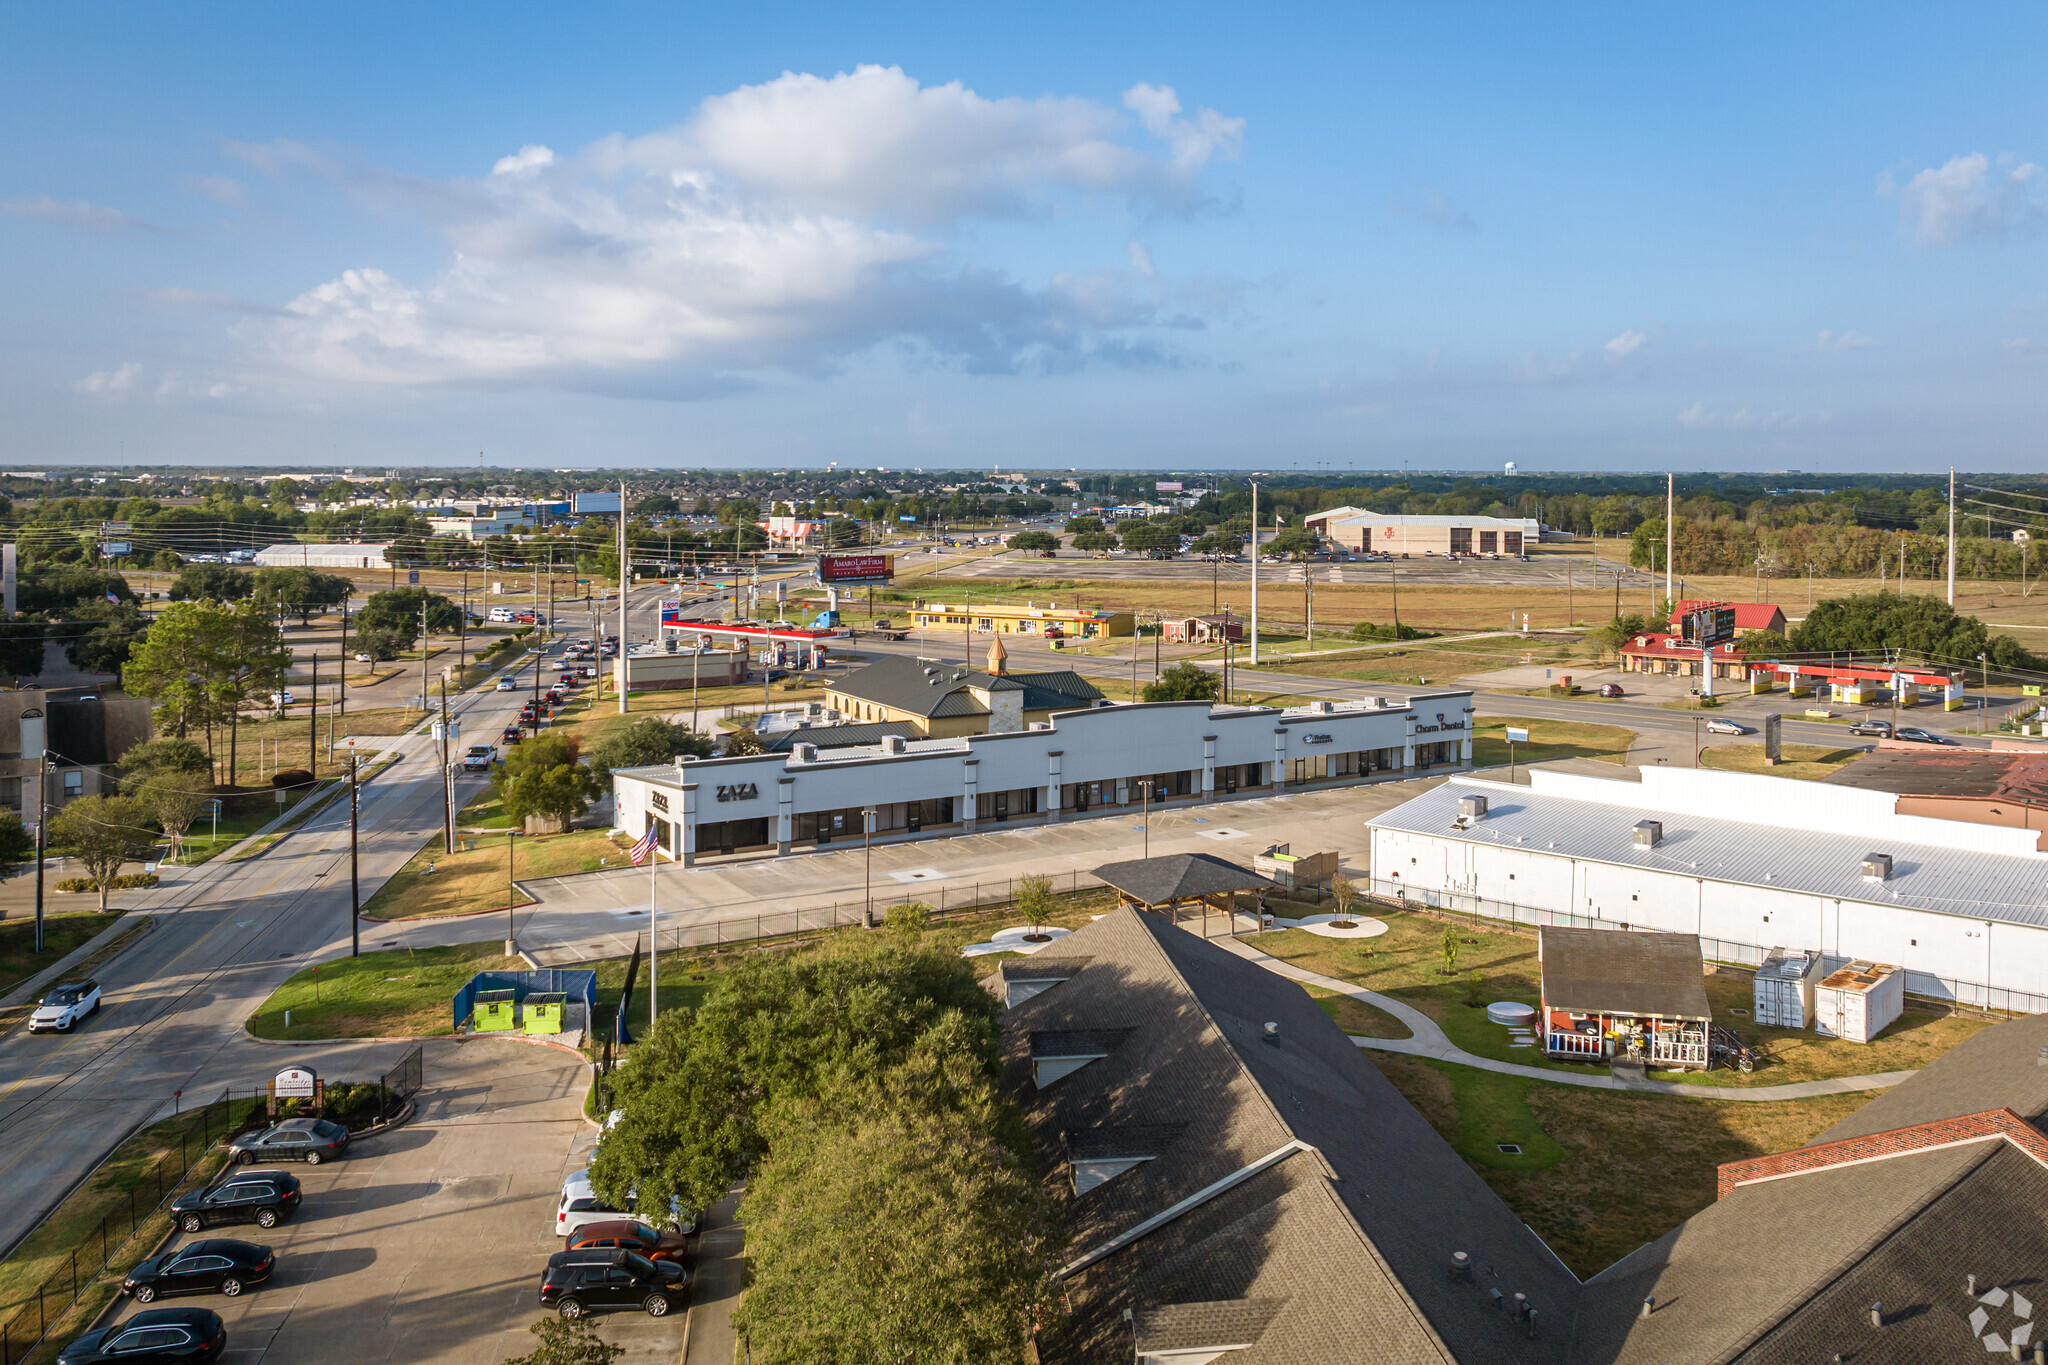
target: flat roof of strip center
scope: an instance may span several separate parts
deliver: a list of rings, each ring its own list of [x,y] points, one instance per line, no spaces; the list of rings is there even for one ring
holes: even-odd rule
[[[1535,769],[1529,787],[1458,776],[1367,822],[1368,827],[1411,832],[1463,843],[1522,848],[1526,851],[1815,895],[2048,928],[2048,855],[2033,850],[2037,831],[1895,814],[1893,793],[1841,789],[1793,779],[1698,770],[1643,769],[1638,782]],[[1485,794],[1489,811],[1467,829],[1455,828],[1460,796]],[[1869,853],[1889,853],[1893,866],[1888,880],[1866,880],[1862,864]],[[1662,838],[1652,847],[1637,847],[1634,826],[1644,818],[1662,822]]]

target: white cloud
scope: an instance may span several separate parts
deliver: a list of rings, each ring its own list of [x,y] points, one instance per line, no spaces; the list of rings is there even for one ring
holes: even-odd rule
[[[1916,241],[1923,246],[1945,246],[1967,238],[1996,239],[2038,229],[2048,220],[2048,180],[2040,166],[2002,156],[1995,163],[1982,152],[1953,157],[1941,167],[1923,169],[1900,187],[1888,173],[1879,177],[1879,194],[1899,197],[1903,213],[1913,222]]]
[[[144,228],[145,224],[113,208],[92,204],[83,200],[61,200],[45,195],[0,198],[0,214],[100,232],[110,232]]]
[[[117,395],[132,390],[144,367],[139,362],[127,362],[110,371],[97,371],[73,382],[72,387],[77,392],[94,395]]]
[[[1867,336],[1852,330],[1846,330],[1838,334],[1828,330],[1822,330],[1817,335],[1815,349],[1821,351],[1842,351],[1865,348],[1874,345],[1873,340]]]
[[[1133,270],[1145,278],[1155,278],[1156,272],[1149,248],[1136,238],[1131,238],[1127,245],[1127,253]]]
[[[1804,428],[1824,425],[1832,419],[1832,412],[1800,414],[1777,411],[1766,413],[1752,413],[1747,408],[1724,414],[1711,412],[1700,402],[1696,402],[1678,413],[1679,425],[1688,430],[1770,431],[1792,428]]]
[[[1649,337],[1643,332],[1633,329],[1629,329],[1605,343],[1604,351],[1610,361],[1619,361],[1625,359],[1647,344]]]
[[[240,182],[228,176],[209,176],[187,175],[182,178],[182,182],[188,189],[216,203],[238,209],[247,206],[247,188]]]
[[[2009,355],[2023,359],[2035,359],[2048,358],[2048,341],[2030,336],[2005,338],[2000,345]]]
[[[1409,218],[1443,229],[1471,231],[1476,230],[1476,224],[1469,213],[1453,204],[1437,188],[1425,186],[1412,199],[1394,195],[1388,198],[1388,211],[1395,216]]]
[[[717,390],[752,370],[819,371],[881,341],[909,341],[926,354],[979,371],[1069,366],[1094,356],[1125,364],[1155,362],[1156,350],[1110,333],[1151,325],[1175,293],[1153,279],[1142,244],[1131,244],[1132,270],[1062,272],[1037,289],[961,259],[947,234],[971,218],[1035,218],[1111,197],[1144,208],[1191,212],[1207,202],[1199,178],[1211,159],[1237,154],[1244,123],[1202,110],[1187,118],[1168,88],[1136,86],[1125,101],[1165,153],[1123,140],[1133,132],[1125,113],[1081,98],[985,99],[956,83],[925,88],[896,68],[867,67],[829,78],[793,74],[706,100],[684,125],[634,139],[613,135],[567,155],[530,143],[475,181],[424,181],[340,163],[292,143],[229,149],[269,174],[301,169],[333,179],[383,206],[428,217],[449,241],[453,262],[433,280],[415,284],[368,264],[301,292],[280,320],[241,325],[277,361],[316,377],[390,385],[542,383],[670,396]]]

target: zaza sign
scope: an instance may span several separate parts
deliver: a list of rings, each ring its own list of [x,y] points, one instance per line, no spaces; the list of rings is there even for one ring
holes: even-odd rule
[[[317,1074],[309,1068],[291,1067],[278,1072],[274,1078],[273,1093],[278,1098],[313,1098],[316,1092]]]
[[[716,802],[743,801],[755,800],[758,796],[758,788],[755,783],[719,784],[715,789]]]

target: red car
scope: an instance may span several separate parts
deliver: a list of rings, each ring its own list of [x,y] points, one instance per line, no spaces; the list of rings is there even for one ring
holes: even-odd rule
[[[642,1222],[630,1219],[585,1223],[568,1238],[566,1250],[618,1248],[635,1251],[653,1261],[668,1261],[683,1265],[686,1259],[687,1238],[680,1231],[661,1232]]]
[[[1609,682],[1601,685],[1597,694],[1604,698],[1619,698],[1625,696],[1624,689],[1617,683]]]

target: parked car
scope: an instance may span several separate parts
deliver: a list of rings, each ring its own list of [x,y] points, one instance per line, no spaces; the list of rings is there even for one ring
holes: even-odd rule
[[[1601,684],[1598,690],[1598,695],[1603,698],[1620,698],[1625,696],[1625,691],[1620,684],[1611,682]]]
[[[555,1228],[556,1235],[566,1239],[571,1238],[586,1225],[618,1220],[629,1215],[631,1211],[614,1208],[599,1199],[594,1189],[587,1183],[565,1185],[559,1202]]]
[[[1850,727],[1849,733],[1856,736],[1876,737],[1881,739],[1893,737],[1893,726],[1891,721],[1867,719]]]
[[[299,1182],[293,1175],[276,1169],[231,1169],[231,1173],[208,1187],[187,1193],[171,1203],[172,1218],[188,1233],[195,1233],[210,1225],[230,1222],[253,1221],[265,1228],[272,1227],[295,1211],[303,1200]]]
[[[125,1323],[83,1334],[64,1347],[56,1357],[57,1365],[168,1365],[172,1362],[192,1362],[203,1365],[219,1360],[226,1347],[226,1332],[222,1317],[208,1309],[171,1308],[140,1311]]]
[[[621,1249],[634,1251],[650,1260],[683,1263],[687,1257],[687,1236],[678,1230],[662,1232],[637,1219],[614,1219],[585,1224],[569,1238],[568,1250]]]
[[[32,1013],[28,1026],[31,1033],[46,1031],[70,1032],[82,1021],[97,1013],[101,1004],[101,991],[96,981],[84,980],[58,985],[46,994],[41,1005]]]
[[[1740,735],[1751,733],[1750,729],[1730,720],[1717,718],[1708,721],[1705,726],[1706,731],[1711,734]]]
[[[286,689],[269,693],[269,702],[274,707],[281,707],[293,704],[295,699],[291,691]]]
[[[542,1276],[539,1299],[542,1306],[552,1306],[563,1318],[576,1319],[593,1308],[639,1307],[653,1317],[662,1317],[683,1300],[688,1275],[680,1264],[667,1261],[656,1263],[630,1250],[561,1251],[551,1255]]]
[[[140,1262],[127,1275],[121,1288],[139,1303],[148,1304],[158,1297],[194,1293],[218,1292],[230,1298],[268,1279],[275,1265],[271,1247],[230,1239],[210,1239],[195,1242]]]
[[[464,757],[463,764],[466,771],[481,771],[487,769],[496,756],[495,749],[489,744],[478,744],[470,746]]]
[[[1957,742],[1950,738],[1934,734],[1923,729],[1909,727],[1898,729],[1894,737],[1902,741],[1945,746],[1955,746]]]
[[[377,656],[366,649],[358,649],[355,654],[355,661],[360,664],[372,664],[377,662]]]
[[[274,1127],[235,1138],[230,1147],[232,1158],[246,1166],[260,1160],[301,1160],[312,1166],[341,1156],[349,1143],[349,1134],[343,1125],[319,1118],[290,1119]]]

